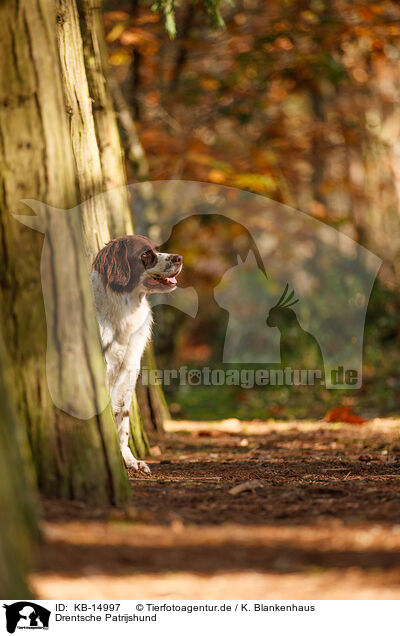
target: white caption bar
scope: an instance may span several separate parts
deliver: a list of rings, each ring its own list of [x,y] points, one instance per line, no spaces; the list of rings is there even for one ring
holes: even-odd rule
[[[400,601],[221,601],[167,601],[163,600],[103,601],[0,601],[0,634],[14,634],[18,636],[31,636],[30,631],[43,632],[43,636],[77,633],[102,635],[139,633],[151,636],[163,632],[193,636],[198,634],[204,636],[204,630],[222,634],[226,629],[261,634],[293,634],[313,636],[360,633],[364,636],[373,636],[385,629],[396,630],[400,609]]]

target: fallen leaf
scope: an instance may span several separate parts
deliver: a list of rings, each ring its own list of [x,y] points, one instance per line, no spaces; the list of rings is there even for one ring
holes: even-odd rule
[[[223,432],[218,430],[199,430],[194,432],[194,435],[200,437],[214,437],[212,438],[222,437],[226,435],[227,434]]]
[[[159,446],[157,445],[150,448],[150,455],[153,457],[158,457],[162,455],[162,452]]]
[[[351,411],[351,407],[347,406],[340,406],[332,409],[327,412],[324,417],[324,421],[329,422],[342,422],[356,424],[364,424],[367,420],[361,416],[355,414]]]
[[[236,495],[246,491],[253,491],[258,488],[262,488],[263,487],[263,483],[261,481],[257,480],[248,480],[250,481],[242,482],[242,483],[235,486],[229,490],[229,494],[234,495]]]
[[[170,524],[170,530],[175,534],[179,534],[185,531],[185,527],[181,519],[173,519]]]

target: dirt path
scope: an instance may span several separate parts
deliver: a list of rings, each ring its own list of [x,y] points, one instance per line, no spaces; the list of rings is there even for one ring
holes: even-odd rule
[[[315,423],[248,423],[231,420],[216,423],[176,422],[169,424],[168,433],[155,447],[151,477],[131,475],[133,493],[132,506],[126,511],[91,509],[80,505],[51,500],[43,500],[45,541],[41,550],[38,569],[30,578],[37,595],[43,598],[147,598],[194,599],[263,598],[267,599],[400,598],[400,421],[385,419],[362,425]],[[251,488],[233,495],[231,488],[251,480]]]

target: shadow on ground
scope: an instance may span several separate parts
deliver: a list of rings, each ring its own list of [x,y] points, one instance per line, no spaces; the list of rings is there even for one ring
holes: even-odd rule
[[[189,577],[195,597],[208,599],[204,581],[218,578],[218,598],[249,598],[247,587],[236,580],[237,575],[257,574],[257,598],[302,598],[287,585],[295,576],[313,582],[308,593],[304,587],[304,598],[312,598],[325,580],[322,597],[331,598],[393,598],[400,590],[400,447],[397,421],[378,420],[362,426],[320,423],[258,424],[235,423],[231,431],[227,425],[174,424],[175,432],[168,434],[154,446],[151,476],[131,474],[132,506],[125,511],[106,510],[52,500],[43,500],[45,542],[42,547],[39,566],[32,581],[39,594],[48,590],[55,576],[65,593],[74,581],[71,593],[76,598],[85,598],[88,581],[112,579],[116,598],[123,598],[124,582],[130,581],[129,594],[134,594],[136,582],[142,582],[137,598],[151,598],[165,577],[173,577],[172,591],[178,584],[184,599],[185,578]],[[231,488],[251,480],[250,487],[234,495]],[[327,572],[338,578],[326,588]],[[357,577],[357,590],[348,581]],[[143,576],[151,577],[143,590]],[[271,575],[274,580],[273,591],[269,582]]]

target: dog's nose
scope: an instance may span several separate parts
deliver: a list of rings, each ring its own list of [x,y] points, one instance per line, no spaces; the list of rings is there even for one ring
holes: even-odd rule
[[[172,256],[171,254],[171,262],[175,264],[182,264],[183,260],[183,258],[182,256],[177,254],[173,254]]]

